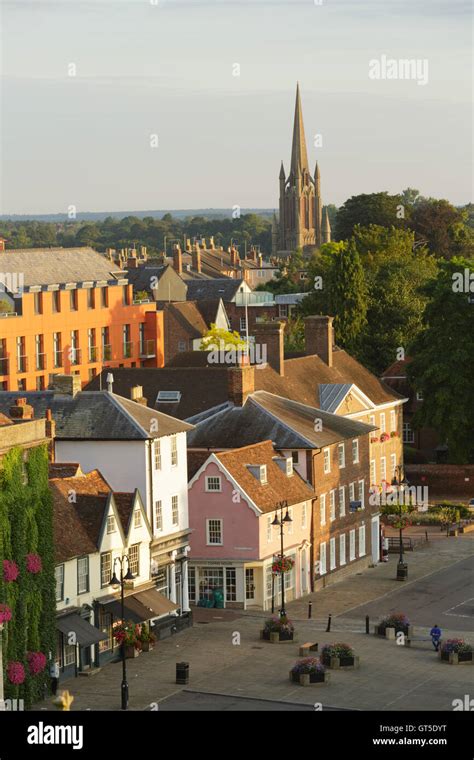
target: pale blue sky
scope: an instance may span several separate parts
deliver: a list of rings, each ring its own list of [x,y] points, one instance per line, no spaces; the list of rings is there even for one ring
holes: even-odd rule
[[[417,187],[423,194],[447,198],[458,205],[471,199],[471,131],[470,110],[471,70],[470,3],[463,0],[323,0],[321,7],[312,0],[157,0],[57,0],[4,0],[2,8],[2,193],[0,213],[59,213],[74,205],[81,211],[208,207],[276,207],[280,159],[288,170],[296,80],[300,81],[310,164],[320,161],[324,202],[340,204],[352,194],[385,190],[396,192],[407,186]],[[429,83],[421,87],[414,81],[373,81],[368,78],[368,62],[384,54],[394,58],[428,59]],[[158,134],[159,148],[150,149],[150,134]],[[323,147],[313,147],[314,134],[323,134]],[[240,63],[241,77],[232,76],[233,63]],[[77,66],[77,76],[68,77],[68,64]]]

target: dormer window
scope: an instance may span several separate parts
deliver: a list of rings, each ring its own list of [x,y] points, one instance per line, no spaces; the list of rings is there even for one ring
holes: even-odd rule
[[[267,466],[265,465],[261,465],[259,469],[259,475],[260,483],[265,485],[268,481],[267,480]]]
[[[289,478],[293,475],[293,461],[291,457],[286,458],[286,473]]]
[[[107,533],[110,534],[115,532],[116,531],[116,527],[115,516],[111,515],[107,517]]]
[[[142,519],[141,512],[138,508],[134,513],[134,527],[140,527],[142,524]]]
[[[248,464],[247,467],[253,476],[259,481],[261,485],[267,484],[268,480],[267,479],[267,465],[252,465]]]

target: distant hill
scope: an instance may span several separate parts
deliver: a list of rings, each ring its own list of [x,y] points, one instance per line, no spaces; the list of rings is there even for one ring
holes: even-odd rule
[[[232,209],[202,208],[200,209],[179,209],[136,211],[120,211],[86,212],[77,213],[75,221],[101,221],[108,217],[120,219],[130,216],[141,218],[150,217],[160,219],[166,214],[170,214],[177,219],[200,216],[212,219],[227,218],[232,218]],[[65,213],[55,213],[51,214],[0,214],[0,220],[5,221],[10,220],[14,222],[28,221],[38,221],[51,223],[72,221]],[[248,214],[255,214],[265,217],[271,217],[274,210],[270,209],[241,208],[241,215]]]

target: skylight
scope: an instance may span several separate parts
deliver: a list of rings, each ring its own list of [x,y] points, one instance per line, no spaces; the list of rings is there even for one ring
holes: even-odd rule
[[[156,399],[157,403],[179,403],[181,398],[181,391],[159,391]]]

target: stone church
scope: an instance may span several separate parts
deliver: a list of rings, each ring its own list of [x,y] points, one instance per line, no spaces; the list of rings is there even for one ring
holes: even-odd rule
[[[316,247],[331,240],[331,232],[327,209],[322,207],[320,170],[317,163],[312,177],[309,167],[303,120],[299,86],[297,84],[292,147],[290,170],[286,177],[282,160],[279,178],[280,195],[279,200],[279,220],[274,214],[272,241],[273,254],[287,254],[295,249],[309,246]]]

